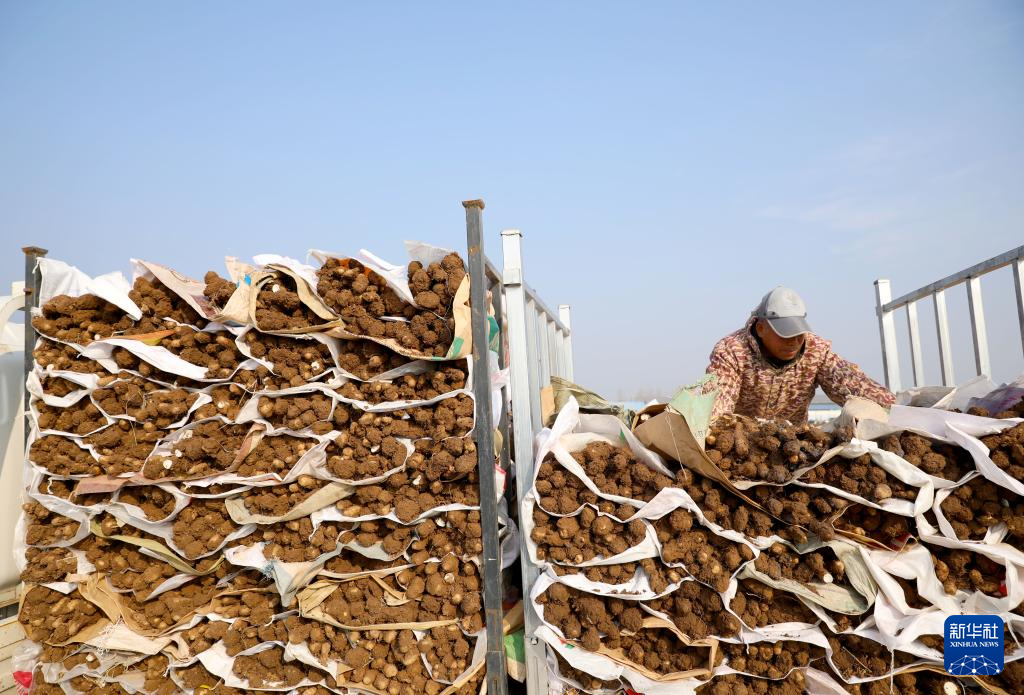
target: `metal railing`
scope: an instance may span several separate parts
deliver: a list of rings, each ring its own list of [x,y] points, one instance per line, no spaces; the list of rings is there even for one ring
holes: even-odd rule
[[[980,279],[984,275],[1009,265],[1013,268],[1015,294],[1022,344],[1024,349],[1024,285],[1021,278],[1024,273],[1024,245],[1015,249],[953,274],[895,299],[891,299],[891,288],[889,279],[877,279],[874,283],[886,385],[893,392],[901,390],[900,366],[894,314],[898,309],[906,308],[914,386],[924,386],[924,369],[916,302],[929,297],[933,299],[942,385],[955,386],[955,379],[950,342],[950,330],[947,312],[945,291],[960,284],[966,285],[974,352],[976,374],[991,376],[991,369]]]
[[[510,384],[502,389],[503,405],[498,427],[501,437],[499,459],[504,470],[510,470],[511,448],[515,450],[516,509],[531,487],[534,467],[533,452],[534,435],[543,427],[541,408],[541,390],[548,385],[552,376],[573,379],[573,360],[569,305],[559,305],[557,316],[525,282],[522,258],[522,234],[516,229],[502,230],[503,265],[500,271],[484,255],[481,217],[483,201],[467,201],[468,268],[472,287],[486,287],[499,331],[498,360],[500,367],[509,366]],[[481,477],[481,512],[484,540],[485,611],[487,615],[487,684],[490,695],[506,694],[504,644],[501,640],[500,620],[494,621],[495,602],[499,600],[501,585],[497,571],[500,566],[500,552],[488,537],[496,538],[497,529],[493,475],[487,477],[482,473],[491,463],[492,448],[478,441],[477,448]],[[520,535],[520,563],[523,587],[526,676],[527,695],[548,695],[546,645],[531,637],[539,625],[539,618],[530,607],[528,594],[539,574],[536,566],[529,563],[525,539]],[[478,422],[482,417],[480,407],[489,408],[490,399],[480,396],[489,389],[485,341],[481,339],[490,323],[485,309],[484,290],[480,290],[472,299],[475,386],[482,390],[477,394]]]

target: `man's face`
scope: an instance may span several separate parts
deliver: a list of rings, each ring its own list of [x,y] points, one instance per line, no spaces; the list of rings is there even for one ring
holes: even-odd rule
[[[791,338],[783,338],[774,331],[766,320],[759,319],[756,324],[757,334],[770,356],[777,360],[786,361],[794,359],[803,347],[805,340],[805,334],[801,334]]]

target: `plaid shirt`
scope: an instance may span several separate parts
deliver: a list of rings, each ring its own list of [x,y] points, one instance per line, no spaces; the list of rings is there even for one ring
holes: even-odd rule
[[[717,376],[719,390],[712,413],[712,419],[722,414],[733,413],[764,419],[784,419],[796,423],[807,421],[809,406],[818,385],[834,403],[841,405],[851,396],[859,396],[885,406],[893,405],[895,398],[892,393],[868,377],[857,365],[842,358],[832,351],[831,342],[811,333],[807,334],[802,355],[781,368],[771,365],[762,354],[760,345],[750,330],[755,319],[751,319],[745,327],[725,337],[716,344],[711,354],[707,372]]]

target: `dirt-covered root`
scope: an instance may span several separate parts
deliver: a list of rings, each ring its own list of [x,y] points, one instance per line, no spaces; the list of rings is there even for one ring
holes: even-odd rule
[[[222,499],[198,499],[193,501],[180,512],[173,524],[173,537],[175,545],[180,549],[186,558],[191,560],[212,553],[225,543],[228,536],[239,528],[231,518]]]
[[[44,374],[40,376],[40,384],[45,395],[61,398],[85,388],[81,385],[68,379],[57,376],[49,376]]]
[[[261,285],[257,295],[255,315],[255,323],[258,329],[264,331],[280,331],[314,327],[324,324],[326,320],[320,317],[302,301],[297,291],[295,280],[278,272],[272,279]]]
[[[913,662],[916,658],[901,651],[891,651],[882,644],[861,636],[846,634],[836,635],[828,634],[827,638],[832,648],[832,664],[843,679],[880,677],[899,667]]]
[[[31,319],[33,326],[40,334],[60,341],[84,346],[94,341],[124,334],[139,326],[119,307],[95,295],[87,294],[76,297],[61,295],[54,297],[42,305],[42,314]],[[162,326],[151,326],[154,331]]]
[[[593,483],[604,493],[641,501],[649,501],[661,490],[674,484],[672,479],[661,473],[656,472],[639,459],[627,448],[621,448],[602,441],[592,442],[582,449],[572,453],[572,457],[579,463]],[[537,490],[544,496],[545,491]]]
[[[331,397],[323,393],[315,392],[313,393],[273,397],[260,397],[258,405],[259,416],[277,428],[285,428],[296,431],[310,428],[317,434],[325,434],[333,430],[332,416],[334,403]]]
[[[802,482],[826,485],[877,503],[891,499],[916,500],[920,489],[904,483],[874,462],[867,453],[854,459],[835,457],[809,471],[801,478]]]
[[[454,504],[469,506],[479,506],[479,495],[478,478],[475,471],[464,478],[448,482],[430,481],[413,469],[394,473],[378,484],[358,486],[353,495],[337,502],[336,506],[344,516],[352,518],[373,514],[382,516],[394,513],[402,523],[410,523],[439,506]]]
[[[999,597],[1003,596],[1003,581],[1005,577],[1005,567],[990,560],[986,557],[968,550],[956,550],[929,544],[937,578],[943,585],[945,592],[953,596],[958,590],[970,592],[979,591],[990,596]]]
[[[226,379],[231,376],[244,358],[235,345],[234,336],[228,332],[209,332],[196,330],[188,326],[175,326],[172,334],[160,340],[159,345],[187,362],[207,369],[206,378]]]
[[[958,482],[967,472],[974,470],[975,466],[972,457],[965,449],[922,436],[911,432],[903,432],[882,437],[878,442],[881,448],[897,455],[930,475]]]
[[[832,436],[818,428],[806,423],[795,425],[781,421],[760,421],[738,415],[729,414],[718,418],[713,422],[706,440],[706,453],[731,479],[760,480],[775,483],[783,483],[791,477],[793,472],[816,462],[829,447],[832,442]]]
[[[23,582],[34,583],[62,582],[67,575],[75,573],[77,568],[77,563],[69,548],[43,548],[29,547],[26,551],[26,567],[21,573],[20,577]]]
[[[399,557],[389,560],[379,560],[371,558],[349,548],[344,548],[339,554],[329,559],[324,566],[324,571],[339,574],[352,574],[370,571],[388,569],[407,565],[408,561],[403,557]]]
[[[981,477],[974,479],[955,489],[941,504],[942,513],[950,523],[957,537],[963,540],[983,540],[990,529],[1000,523],[1006,523],[1010,535],[1005,539],[1020,548],[1024,541],[1024,498]]]
[[[875,540],[891,547],[899,548],[906,544],[908,538],[916,532],[912,519],[896,514],[857,503],[851,503],[832,524],[836,529]]]
[[[49,406],[40,401],[35,403],[35,407],[38,413],[38,425],[41,430],[50,430],[77,435],[85,435],[95,431],[107,425],[108,421],[102,412],[87,398],[83,398],[70,406],[63,408]]]
[[[106,369],[98,362],[89,358],[82,357],[74,347],[43,339],[32,352],[36,362],[41,367],[48,370],[67,371],[83,374],[95,374],[108,375]]]
[[[133,285],[133,289],[129,292],[129,296],[140,309],[143,317],[143,324],[148,318],[154,323],[164,324],[169,319],[171,323],[186,324],[202,328],[208,323],[181,297],[172,291],[159,280],[142,277],[137,277]]]
[[[204,276],[204,295],[210,302],[213,306],[219,309],[223,309],[234,292],[238,288],[236,283],[221,276],[214,270],[210,270]]]
[[[395,576],[395,583],[404,590],[406,597],[419,602],[417,617],[418,622],[457,619],[462,632],[473,634],[483,628],[482,607],[482,578],[476,562],[451,554],[442,558],[440,562],[431,562],[403,570]]]
[[[365,431],[367,436],[358,437],[345,432],[339,433],[327,446],[325,452],[326,466],[331,475],[343,481],[359,482],[379,477],[402,466],[408,455],[408,449],[392,435],[383,435],[380,429],[372,428]]]
[[[347,373],[365,381],[408,363],[409,358],[373,341],[365,340],[346,340],[340,342],[338,356],[338,366]]]
[[[825,548],[805,554],[800,554],[792,548],[782,543],[776,543],[761,553],[754,562],[754,568],[775,580],[788,579],[803,583],[817,582],[824,583],[843,583],[846,577],[844,564],[831,549]]]
[[[773,519],[767,514],[749,504],[741,498],[715,481],[693,473],[688,468],[678,471],[674,486],[685,490],[699,507],[707,520],[727,530],[734,530],[751,538],[764,537],[785,532],[785,525]]]
[[[748,491],[753,499],[775,517],[791,526],[778,529],[778,535],[794,543],[805,543],[812,535],[826,542],[835,539],[835,528],[832,520],[852,503],[821,488],[802,488],[790,486],[784,488],[786,494],[779,494],[778,488],[763,486],[758,486]]]
[[[225,424],[218,421],[211,421],[198,424],[189,431],[192,435],[179,438],[165,455],[149,457],[142,469],[144,477],[151,479],[188,479],[204,477],[228,470],[234,463],[243,440],[250,429],[250,425],[235,425]]]
[[[687,646],[669,630],[661,628],[643,630],[635,634],[621,633],[619,640],[607,640],[606,645],[611,649],[619,649],[627,659],[661,675],[697,670],[712,669],[723,661],[722,651],[717,651],[715,660],[712,664],[710,647]]]
[[[1024,422],[1000,433],[981,438],[981,440],[989,450],[991,460],[1002,470],[1015,479],[1019,480],[1024,479]]]
[[[744,673],[770,679],[780,679],[785,677],[791,670],[808,666],[824,657],[825,652],[823,648],[802,641],[780,641],[773,643],[766,642],[748,645],[723,643],[720,646],[725,656],[727,666]]]
[[[657,559],[648,558],[637,562],[626,563],[578,568],[556,565],[552,567],[557,576],[564,576],[570,574],[581,574],[591,581],[613,585],[625,584],[633,580],[642,569],[648,580],[651,589],[656,593],[660,593],[668,588],[672,584],[678,583],[689,575],[680,569],[665,567]]]
[[[750,547],[723,537],[700,525],[695,515],[685,509],[678,509],[656,521],[655,526],[661,546],[661,559],[668,565],[682,565],[692,576],[721,592],[727,589],[731,577],[743,563],[754,559],[754,554]]]
[[[286,476],[303,456],[317,445],[317,440],[309,438],[296,437],[289,435],[276,435],[272,436],[264,436],[256,447],[246,455],[239,465],[236,474],[245,477],[253,477],[270,474],[275,474],[281,477]]]
[[[715,677],[697,688],[696,692],[702,695],[803,695],[807,692],[805,675],[803,670],[794,670],[786,678],[779,680],[769,680],[764,678],[734,674]]]
[[[454,336],[454,321],[452,317],[452,306],[455,293],[466,274],[461,259],[455,254],[451,254],[441,263],[434,263],[424,269],[417,261],[409,265],[410,288],[414,294],[415,306],[404,301],[387,284],[381,276],[352,259],[329,259],[318,271],[318,291],[325,303],[341,316],[349,332],[377,339],[392,339],[405,349],[441,358],[446,354]],[[405,320],[383,320],[386,316]]]
[[[611,517],[600,515],[589,507],[584,507],[578,516],[554,517],[539,509],[533,511],[534,528],[531,533],[531,538],[537,546],[538,560],[549,560],[553,562],[578,565],[596,558],[606,558],[616,556],[641,543],[647,535],[647,522],[637,519],[624,524],[616,521]]]
[[[46,547],[68,542],[79,532],[80,522],[50,510],[35,500],[31,500],[22,504],[22,509],[25,516],[26,526],[25,543],[30,546]]]
[[[431,558],[443,557],[452,554],[464,559],[481,555],[483,550],[480,512],[476,510],[463,511],[455,510],[423,520],[415,526],[416,538],[409,547],[409,558],[415,564],[422,564]]]
[[[119,592],[132,592],[137,598],[144,599],[166,580],[174,576],[178,571],[163,561],[141,554],[136,546],[94,536],[90,536],[75,545],[76,549],[84,551],[87,560],[95,566],[97,573],[107,576],[112,587]]]
[[[43,586],[37,585],[26,589],[18,619],[30,640],[52,644],[60,644],[66,642],[85,628],[100,620],[103,616],[100,610],[95,605],[83,598],[77,589],[66,595]]]
[[[478,464],[476,442],[471,437],[450,437],[441,440],[421,439],[414,442],[414,453],[406,464],[410,471],[422,471],[428,481],[436,488],[442,489],[450,482],[475,474]]]
[[[710,636],[731,637],[738,634],[741,626],[738,620],[725,609],[720,595],[702,583],[688,580],[672,593],[658,599],[645,602],[647,606],[654,610],[667,615],[681,632],[694,640],[703,639]]]
[[[308,677],[318,673],[317,680],[324,680],[324,674],[305,668],[298,661],[285,661],[283,648],[275,646],[255,654],[247,656],[235,656],[232,671],[235,676],[248,682],[249,688],[258,689],[295,686]]]
[[[103,471],[98,461],[86,450],[77,445],[75,440],[57,435],[45,435],[38,438],[32,443],[29,453],[29,460],[44,469],[50,474],[58,476],[75,476],[100,475]]]
[[[991,683],[1001,688],[1010,693],[1015,693],[1024,692],[1024,661],[1018,659],[1017,661],[1006,663],[1002,672],[997,676],[986,676],[981,679],[986,683]]]
[[[254,358],[270,363],[273,373],[281,377],[288,386],[297,387],[319,378],[335,366],[331,352],[327,345],[316,340],[297,337],[272,335],[253,330],[246,333],[243,339]]]
[[[475,564],[450,555],[439,563],[433,562],[412,567],[378,581],[368,577],[344,581],[328,596],[322,605],[326,613],[342,624],[353,627],[445,621],[458,621],[457,632],[463,631],[472,634],[483,628],[482,611],[481,578]],[[405,596],[407,601],[396,601],[395,596]]]
[[[635,603],[616,598],[593,595],[558,583],[548,587],[537,599],[543,613],[544,620],[559,629],[566,639],[580,641],[584,647],[592,651],[597,650],[603,641],[619,640],[622,630],[633,632],[641,629],[644,614]]]
[[[287,484],[267,487],[256,487],[242,494],[241,498],[247,511],[253,514],[271,517],[279,517],[283,516],[328,484],[328,481],[320,480],[308,475],[300,475],[295,481]]]
[[[160,521],[166,519],[174,510],[177,500],[171,493],[159,487],[153,486],[126,486],[121,489],[117,497],[117,501],[124,504],[132,505],[142,510],[146,518],[151,521]]]
[[[166,429],[185,418],[189,410],[200,397],[198,393],[180,389],[169,390],[154,382],[136,377],[130,377],[126,379],[115,381],[106,386],[95,390],[92,397],[101,410],[109,416],[129,416],[139,421],[139,426],[148,431],[156,429]]]
[[[818,618],[807,606],[790,594],[784,592],[752,579],[744,579],[739,582],[736,594],[732,599],[729,606],[732,611],[739,616],[743,623],[753,629],[761,628],[770,625],[793,622],[814,624],[818,623]]]
[[[335,551],[340,538],[351,537],[351,524],[322,523],[314,530],[309,516],[300,519],[259,526],[255,532],[244,537],[230,542],[228,548],[242,546],[250,547],[259,543],[264,543],[263,554],[269,560],[277,560],[283,562],[307,562],[317,559],[320,555]]]
[[[138,424],[125,420],[118,420],[112,425],[84,438],[84,442],[93,447],[99,457],[99,462],[103,472],[108,475],[116,475],[139,472],[161,438],[166,435],[166,431],[154,429],[148,430]]]
[[[465,387],[468,374],[465,361],[431,364],[426,371],[420,374],[408,374],[389,381],[350,381],[343,385],[338,392],[344,397],[376,404],[386,402],[428,400]]]

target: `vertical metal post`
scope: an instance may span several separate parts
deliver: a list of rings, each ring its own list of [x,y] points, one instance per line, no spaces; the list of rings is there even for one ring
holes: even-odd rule
[[[27,445],[31,429],[31,422],[28,416],[30,397],[27,388],[27,379],[34,366],[34,349],[37,337],[32,321],[32,309],[39,306],[39,289],[41,281],[41,274],[38,268],[38,258],[46,256],[48,250],[37,247],[30,246],[22,248],[25,258],[24,346],[23,405],[25,416],[23,424],[25,445]]]
[[[541,343],[537,328],[536,314],[537,315],[536,303],[524,292],[526,299],[526,305],[523,322],[527,339],[528,351],[527,359],[528,363],[527,373],[529,380],[529,387],[528,400],[523,402],[531,404],[529,416],[532,420],[534,431],[539,431],[542,426],[540,393],[542,378]]]
[[[1012,263],[1015,291],[1015,296],[1022,343],[1022,348],[1024,348],[1024,276],[1024,259],[1019,259]]]
[[[947,386],[955,386],[955,375],[951,351],[948,316],[944,290],[938,290],[932,294],[934,306],[939,351],[940,367],[942,375],[942,385]]]
[[[915,386],[923,386],[925,382],[921,349],[920,335],[916,302],[911,302],[906,305],[906,310],[911,351],[911,357],[913,377]]]
[[[878,316],[882,350],[883,366],[887,388],[894,393],[901,389],[900,382],[899,365],[894,318],[891,311],[884,311],[882,307],[892,299],[891,294],[890,281],[886,279],[878,279],[874,282],[876,295],[876,312]]]
[[[976,368],[977,374],[991,376],[987,338],[987,333],[983,308],[981,282],[979,277],[971,277],[966,282]]]
[[[540,372],[541,380],[539,386],[540,390],[546,387],[550,384],[551,373],[549,338],[550,337],[546,315],[544,311],[538,308],[535,318],[535,322],[539,345],[541,371]]]
[[[558,306],[559,318],[561,322],[567,331],[564,337],[563,345],[563,349],[565,357],[565,378],[570,381],[574,381],[574,372],[571,329],[571,309],[569,304],[562,304]],[[1021,322],[1024,323],[1024,318]]]
[[[521,250],[521,234],[517,229],[502,230],[503,254],[503,277],[508,325],[512,402],[513,412],[512,425],[515,444],[516,489],[520,505],[532,486],[534,466],[533,439],[535,428],[534,417],[539,419],[539,395],[536,381],[531,378],[531,364],[535,363],[536,352],[529,342],[528,326],[535,325],[535,312],[528,304],[524,286]],[[524,629],[527,675],[526,690],[529,695],[548,695],[548,678],[545,646],[534,635],[541,622],[529,602],[524,600]],[[521,575],[524,594],[528,594],[539,575],[537,566],[527,561],[526,538],[521,535]],[[526,512],[519,506],[520,516]]]
[[[503,287],[501,281],[497,280],[491,288],[492,304],[499,331],[498,342],[498,369],[505,369],[508,365],[505,339],[507,335],[506,317],[503,308]],[[508,472],[510,468],[509,408],[511,395],[510,388],[507,384],[501,388],[501,409],[498,427],[501,434],[500,463],[503,470]]]
[[[560,360],[561,355],[558,342],[559,331],[552,317],[546,314],[545,321],[548,333],[549,359],[549,363],[551,366],[551,374],[554,376],[562,376]]]
[[[466,211],[468,262],[471,283],[470,292],[474,368],[475,432],[480,484],[480,499],[483,549],[484,600],[487,647],[486,658],[486,674],[487,691],[493,695],[507,695],[507,684],[504,643],[502,626],[503,614],[502,605],[501,556],[498,532],[497,501],[488,352],[487,285],[482,233],[482,211],[485,205],[482,200],[463,201]]]

